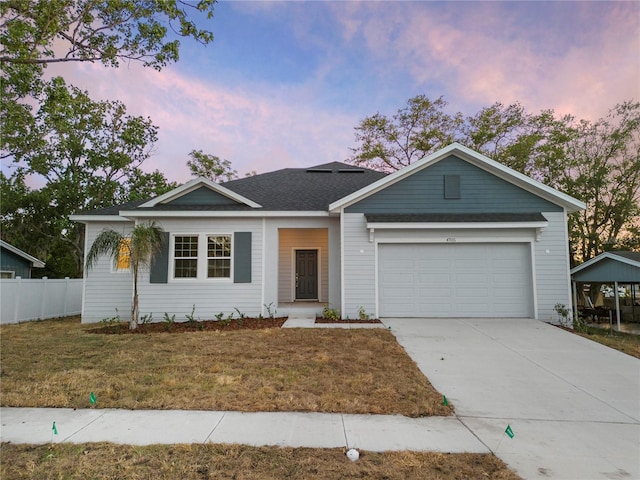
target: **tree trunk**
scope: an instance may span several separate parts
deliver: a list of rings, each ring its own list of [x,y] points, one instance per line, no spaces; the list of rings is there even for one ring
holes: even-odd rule
[[[138,300],[137,283],[137,270],[135,267],[133,273],[134,278],[133,287],[133,294],[130,325],[129,327],[131,331],[137,329],[139,310]]]

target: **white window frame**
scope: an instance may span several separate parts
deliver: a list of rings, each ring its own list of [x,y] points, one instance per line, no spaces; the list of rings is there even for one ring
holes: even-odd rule
[[[2,276],[3,279],[15,279],[15,271],[7,270],[1,270],[0,273],[4,275],[5,274],[10,274],[10,276],[8,277]]]
[[[233,233],[227,232],[213,232],[203,233],[183,232],[171,233],[169,259],[169,277],[168,281],[174,283],[192,283],[196,282],[233,283],[234,267],[234,250]],[[197,277],[175,278],[175,243],[176,237],[198,237],[197,273]],[[208,263],[209,259],[220,258],[228,258],[226,257],[208,257],[208,238],[223,236],[229,237],[230,245],[230,268],[229,277],[208,277]]]
[[[207,279],[228,279],[232,278],[232,263],[233,255],[232,234],[207,234],[206,237],[207,248],[206,257],[206,273]],[[208,244],[211,237],[227,237],[229,240],[229,256],[218,256],[210,257],[209,254]],[[229,260],[229,277],[209,277],[209,260]]]

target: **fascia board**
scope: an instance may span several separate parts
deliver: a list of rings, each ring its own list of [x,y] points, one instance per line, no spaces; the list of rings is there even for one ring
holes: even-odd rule
[[[631,259],[617,255],[611,252],[606,252],[599,255],[570,270],[571,274],[577,273],[605,259],[609,259],[634,266],[640,268],[640,262],[635,261]]]
[[[45,264],[44,262],[32,256],[8,243],[4,241],[0,240],[0,244],[4,248],[32,263],[34,268],[44,268]]]
[[[180,186],[173,190],[140,205],[140,207],[152,207],[173,200],[193,191],[202,186],[204,186],[226,197],[238,202],[254,208],[261,208],[261,205],[218,184],[204,177],[199,177],[188,182]]]
[[[444,229],[448,230],[457,229],[513,229],[536,228],[546,228],[549,222],[367,222],[367,229]]]
[[[610,258],[614,260],[640,268],[640,262],[621,256],[615,254],[615,252],[607,252]]]
[[[82,223],[91,222],[93,221],[98,222],[130,222],[130,220],[122,217],[118,215],[88,215],[78,214],[76,215],[70,215],[69,218],[70,220]]]
[[[328,217],[331,215],[326,211],[244,211],[242,212],[234,211],[165,211],[159,210],[143,212],[138,210],[120,211],[120,216],[132,219],[135,218],[210,218],[214,217],[233,218],[252,218],[275,217]]]
[[[547,186],[525,175],[495,161],[458,143],[454,143],[416,162],[381,179],[376,182],[333,203],[329,207],[329,211],[333,212],[351,205],[409,176],[418,170],[424,169],[453,154],[488,172],[493,174],[506,181],[526,190],[566,209],[569,214],[587,208],[585,203],[553,188]]]

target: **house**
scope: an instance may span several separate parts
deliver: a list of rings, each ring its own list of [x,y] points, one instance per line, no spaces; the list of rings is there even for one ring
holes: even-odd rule
[[[575,267],[570,271],[573,283],[573,301],[574,314],[578,316],[579,310],[586,316],[608,317],[608,311],[614,312],[617,320],[617,328],[620,332],[620,321],[640,322],[640,252],[624,251],[613,251],[603,253]],[[585,284],[589,285],[588,292],[585,292]],[[610,284],[613,288],[604,286]]]
[[[265,315],[276,309],[279,315],[306,312],[320,313],[326,303],[346,317],[355,318],[361,310],[374,317],[525,317],[551,321],[556,303],[570,304],[570,289],[567,214],[585,208],[583,203],[456,143],[390,175],[336,162],[304,169],[290,168],[218,184],[200,177],[156,198],[74,215],[72,219],[86,224],[86,252],[100,231],[109,226],[126,234],[137,222],[155,221],[165,229],[166,247],[139,280],[140,314],[152,314],[157,321],[165,312],[181,320],[195,307],[195,316],[203,319],[239,311],[247,315]],[[130,309],[132,275],[106,258],[84,277],[83,322],[95,322]]]
[[[4,241],[0,239],[0,278],[9,279],[18,277],[25,278],[32,278],[32,268],[44,268],[45,263]]]

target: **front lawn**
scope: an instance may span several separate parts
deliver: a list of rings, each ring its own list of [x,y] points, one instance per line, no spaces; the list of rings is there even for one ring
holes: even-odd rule
[[[137,447],[103,444],[3,445],[0,451],[0,477],[7,480],[32,478],[45,479],[86,479],[90,478],[111,479],[175,479],[186,480],[215,479],[260,480],[285,478],[319,480],[363,479],[414,480],[429,478],[443,480],[474,479],[519,480],[518,476],[507,468],[503,462],[493,455],[473,454],[449,454],[429,452],[362,452],[359,461],[351,463],[346,457],[343,449],[325,449],[262,447],[205,444]]]
[[[640,335],[614,331],[611,332],[609,328],[603,328],[592,326],[585,326],[579,330],[575,330],[574,333],[620,351],[637,358],[640,358]]]
[[[97,408],[332,412],[363,414],[400,414],[413,417],[452,414],[452,406],[442,406],[442,395],[434,389],[390,333],[383,329],[359,330],[327,329],[291,329],[269,328],[260,330],[208,331],[122,335],[90,333],[97,325],[82,325],[78,316],[64,319],[0,326],[1,405],[19,407],[57,407],[90,408],[90,393],[94,392]]]

